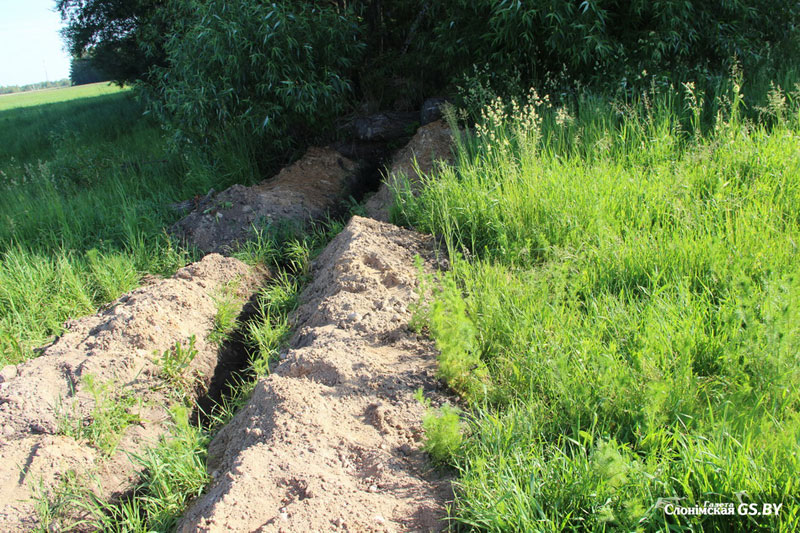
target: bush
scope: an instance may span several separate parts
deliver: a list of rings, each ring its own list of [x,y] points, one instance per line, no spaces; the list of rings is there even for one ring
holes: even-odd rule
[[[453,278],[447,275],[442,283],[442,289],[431,305],[429,319],[431,334],[436,340],[436,346],[440,353],[438,359],[439,364],[438,373],[454,390],[471,399],[475,399],[484,395],[483,379],[486,373],[485,367],[480,359],[476,337],[476,328],[466,313],[466,305]]]
[[[554,82],[559,77],[605,87],[624,88],[648,78],[647,73],[672,80],[714,78],[728,73],[734,56],[748,70],[762,64],[782,61],[786,47],[793,47],[797,38],[795,29],[800,8],[797,3],[790,0],[777,0],[767,9],[757,0],[734,2],[687,2],[683,0],[615,2],[610,0],[533,2],[504,1],[474,2],[463,0],[436,2],[433,49],[443,62],[454,67],[454,74],[467,72],[473,64],[491,63],[494,72],[509,72],[519,68],[523,79],[540,87],[547,81]]]
[[[165,46],[169,67],[156,71],[155,95],[156,110],[167,122],[176,141],[207,147],[234,138],[237,142],[250,143],[254,153],[260,152],[259,142],[269,141],[275,151],[286,148],[292,138],[307,136],[329,124],[330,119],[343,111],[346,96],[351,90],[349,70],[361,52],[357,25],[331,7],[315,7],[311,2],[279,3],[269,4],[255,1],[234,2],[214,0],[170,4],[176,25]]]

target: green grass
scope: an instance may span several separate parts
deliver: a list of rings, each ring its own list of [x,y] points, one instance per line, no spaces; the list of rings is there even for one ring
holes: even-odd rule
[[[0,111],[19,108],[36,106],[85,98],[91,98],[104,95],[117,93],[124,90],[118,86],[105,82],[62,88],[49,89],[0,95]]]
[[[239,282],[236,280],[223,288],[214,298],[216,309],[213,323],[213,327],[207,338],[213,343],[220,345],[229,339],[231,334],[236,329],[238,315],[243,303],[236,295],[236,289]]]
[[[131,494],[116,502],[109,502],[97,496],[89,487],[93,484],[102,486],[103,480],[89,475],[88,483],[84,472],[80,477],[73,472],[68,472],[57,487],[49,493],[40,487],[35,496],[35,506],[39,522],[37,532],[82,530],[134,533],[174,530],[190,499],[200,494],[210,479],[205,466],[209,434],[188,422],[190,414],[185,406],[178,404],[171,409],[172,422],[168,433],[160,438],[158,443],[131,457],[143,471],[143,478]]]
[[[169,152],[159,125],[150,118],[129,90],[100,96],[0,112],[0,364],[20,362],[35,355],[32,349],[60,333],[64,320],[88,314],[137,285],[143,274],[169,275],[193,257],[187,251],[176,248],[166,235],[164,230],[181,215],[168,205],[231,184],[240,174],[224,173],[213,160]]]
[[[140,420],[135,411],[137,400],[133,395],[123,392],[119,394],[119,384],[109,382],[103,383],[98,383],[94,375],[86,375],[82,378],[91,397],[92,407],[89,420],[84,420],[82,416],[76,415],[77,403],[68,406],[60,405],[57,413],[58,423],[58,433],[78,440],[87,442],[107,457],[113,454],[126,428],[131,424]]]
[[[773,91],[758,120],[745,120],[737,88],[732,85],[717,117],[702,117],[703,102],[690,92],[649,93],[642,102],[619,104],[585,96],[569,108],[556,109],[534,96],[531,107],[519,109],[499,103],[485,110],[474,135],[464,135],[459,143],[457,168],[440,171],[417,196],[400,188],[396,215],[405,223],[443,237],[453,262],[424,317],[441,353],[439,371],[466,403],[462,444],[447,454],[458,476],[452,516],[456,529],[496,531],[626,530],[793,531],[800,527],[799,443],[800,435],[800,118],[797,95]],[[671,497],[688,506],[709,502],[783,503],[780,517],[669,517],[658,502]],[[428,449],[453,442],[453,420],[429,434]]]

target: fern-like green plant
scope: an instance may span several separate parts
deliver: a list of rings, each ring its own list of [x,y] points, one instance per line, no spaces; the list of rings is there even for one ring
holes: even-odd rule
[[[463,440],[461,419],[459,410],[446,404],[436,410],[429,408],[423,419],[423,427],[425,434],[424,448],[434,462],[444,465],[452,465]]]
[[[441,282],[441,289],[430,306],[429,315],[429,326],[439,352],[439,362],[438,373],[454,390],[471,399],[478,399],[486,394],[484,379],[488,373],[478,351],[477,330],[467,313],[466,304],[456,283],[452,276],[444,276]]]

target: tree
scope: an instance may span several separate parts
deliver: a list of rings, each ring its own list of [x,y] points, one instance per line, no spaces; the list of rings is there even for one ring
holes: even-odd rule
[[[84,58],[73,58],[71,62],[70,71],[70,80],[72,85],[80,85],[99,82],[108,80],[108,77],[96,67],[92,58],[88,57]]]
[[[120,83],[143,79],[152,67],[164,64],[165,58],[163,46],[169,27],[163,0],[57,0],[56,6],[66,24],[62,34],[73,57],[81,58],[91,54],[94,65],[111,79]]]
[[[272,3],[257,1],[230,2],[226,0],[175,0],[169,4],[177,22],[166,44],[167,66],[153,70],[151,90],[148,94],[157,115],[168,125],[176,140],[200,147],[222,142],[238,134],[255,142],[267,140],[274,149],[290,144],[291,137],[313,135],[331,123],[332,118],[342,111],[351,92],[350,72],[364,49],[358,38],[359,29],[352,19],[339,12],[336,6],[319,6],[307,1]]]
[[[647,0],[554,0],[546,2],[445,0],[434,3],[433,16],[437,24],[432,53],[462,72],[474,64],[490,64],[493,71],[518,70],[526,83],[540,84],[556,75],[562,75],[569,80],[606,88],[634,81],[643,71],[675,81],[723,76],[730,71],[732,59],[738,61],[746,70],[781,61],[781,50],[796,43],[800,6],[796,0],[774,0],[767,5],[763,0],[739,0],[735,1]]]

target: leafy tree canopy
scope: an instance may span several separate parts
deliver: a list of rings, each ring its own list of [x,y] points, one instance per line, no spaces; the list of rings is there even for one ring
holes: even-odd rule
[[[104,81],[108,79],[106,75],[96,67],[92,58],[73,58],[71,62],[70,71],[70,80],[72,85],[81,85]]]
[[[800,2],[792,0],[726,0],[559,0],[537,1],[507,0],[194,0],[56,0],[66,24],[65,37],[75,58],[91,56],[97,67],[118,82],[141,80],[153,111],[162,118],[175,139],[201,148],[233,137],[259,140],[249,151],[259,154],[267,143],[277,151],[293,137],[323,130],[326,123],[358,102],[380,107],[412,108],[432,93],[471,83],[473,65],[485,66],[484,74],[508,82],[508,92],[533,86],[555,93],[577,83],[594,88],[631,91],[647,83],[694,81],[712,86],[729,73],[735,60],[746,72],[784,65],[787,59],[796,57]],[[504,93],[504,88],[492,83],[492,89]]]
[[[169,28],[167,12],[163,10],[164,2],[160,0],[56,0],[56,6],[65,24],[62,34],[73,57],[82,58],[91,55],[97,68],[117,82],[131,82],[144,78],[151,67],[164,63],[163,41]]]

